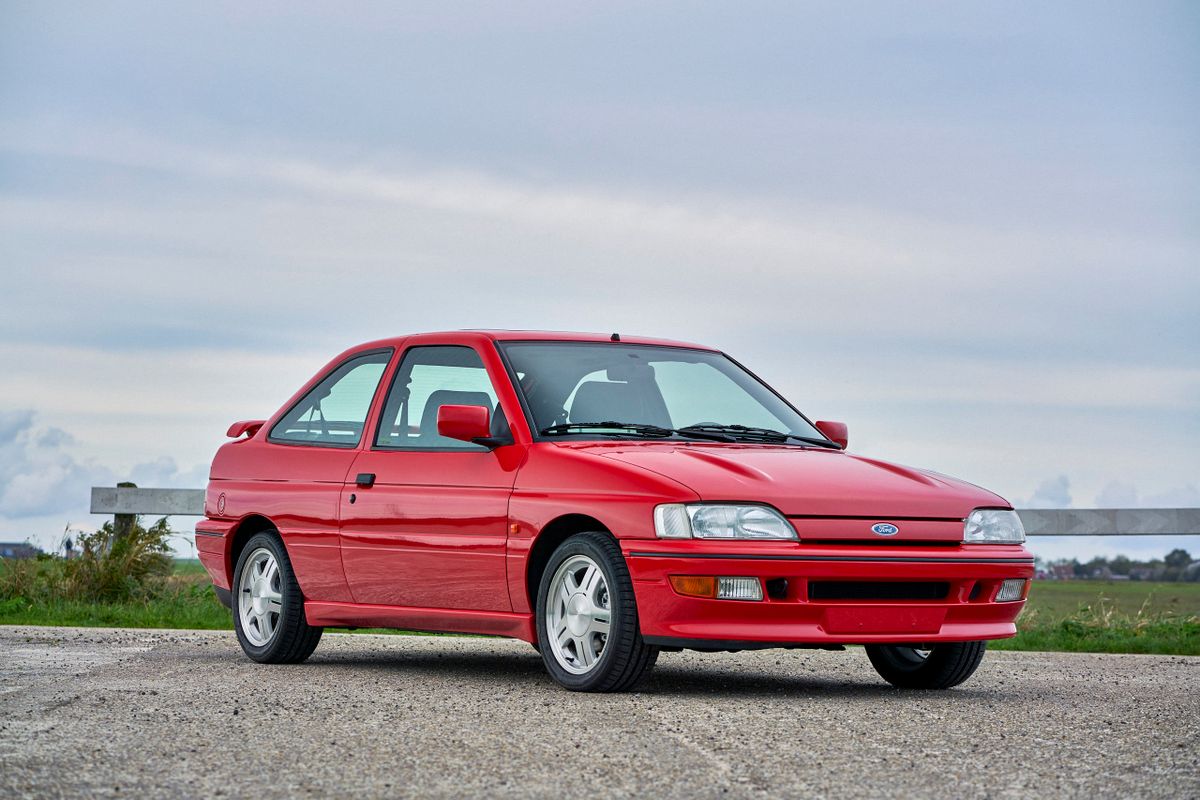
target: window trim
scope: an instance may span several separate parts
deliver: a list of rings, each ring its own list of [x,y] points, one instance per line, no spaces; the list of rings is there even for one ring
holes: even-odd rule
[[[345,358],[308,385],[306,391],[273,421],[266,440],[270,444],[293,447],[315,447],[348,450],[358,449],[363,441],[363,436],[369,425],[374,404],[383,383],[383,379],[395,353],[395,347],[382,347],[357,352]],[[363,428],[354,442],[301,441],[290,439],[282,439],[275,436],[275,429],[297,408],[301,405],[318,386],[349,363],[365,357],[379,354],[386,354],[387,358],[383,363],[384,369],[368,404],[366,416],[363,422]]]
[[[412,350],[424,348],[458,348],[470,350],[479,358],[480,366],[496,397],[496,405],[489,415],[489,426],[493,420],[497,409],[501,408],[500,394],[496,390],[495,382],[479,349],[469,344],[425,343],[414,343],[404,348],[397,359],[395,367],[389,379],[386,391],[382,398],[369,448],[373,452],[419,452],[469,454],[491,453],[495,448],[485,446],[470,442],[473,448],[454,448],[419,446],[403,446],[381,445],[378,442],[384,419],[384,411],[405,360]]]

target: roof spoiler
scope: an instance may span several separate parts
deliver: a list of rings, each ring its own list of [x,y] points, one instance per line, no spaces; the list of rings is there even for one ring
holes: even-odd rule
[[[265,423],[265,420],[247,420],[233,423],[228,429],[226,433],[227,437],[236,439],[244,435],[252,438]]]

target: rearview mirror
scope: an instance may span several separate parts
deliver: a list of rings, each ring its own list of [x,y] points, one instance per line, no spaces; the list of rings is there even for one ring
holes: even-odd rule
[[[848,429],[846,424],[842,422],[832,421],[817,421],[814,426],[824,435],[829,439],[839,445],[842,449],[846,449],[848,445]]]
[[[437,431],[440,436],[462,441],[473,442],[481,439],[490,441],[490,412],[486,407],[473,405],[443,405],[438,408],[437,419]],[[477,443],[494,446],[491,441]]]

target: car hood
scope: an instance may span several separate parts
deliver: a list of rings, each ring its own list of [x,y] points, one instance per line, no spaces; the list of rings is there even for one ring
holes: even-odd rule
[[[931,472],[833,450],[788,446],[620,442],[585,445],[596,455],[652,471],[685,485],[707,501],[747,501],[771,504],[789,517],[818,517],[962,521],[975,507],[1010,508],[1004,498],[969,483]]]

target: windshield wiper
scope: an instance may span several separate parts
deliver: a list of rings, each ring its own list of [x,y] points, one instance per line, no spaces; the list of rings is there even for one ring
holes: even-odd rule
[[[549,436],[596,432],[602,435],[636,435],[654,438],[666,438],[677,435],[689,438],[728,442],[735,441],[734,437],[722,431],[708,431],[691,428],[673,429],[650,424],[606,421],[602,422],[583,422],[563,423],[550,426],[539,431],[540,435]],[[611,432],[605,434],[605,428]]]
[[[793,440],[816,446],[840,450],[841,446],[829,440],[820,439],[798,435],[766,428],[751,427],[735,424],[726,425],[714,424],[700,424],[681,428],[678,432],[685,435],[689,433],[700,433],[723,434],[732,438],[750,439],[760,441],[767,441],[784,442]]]

